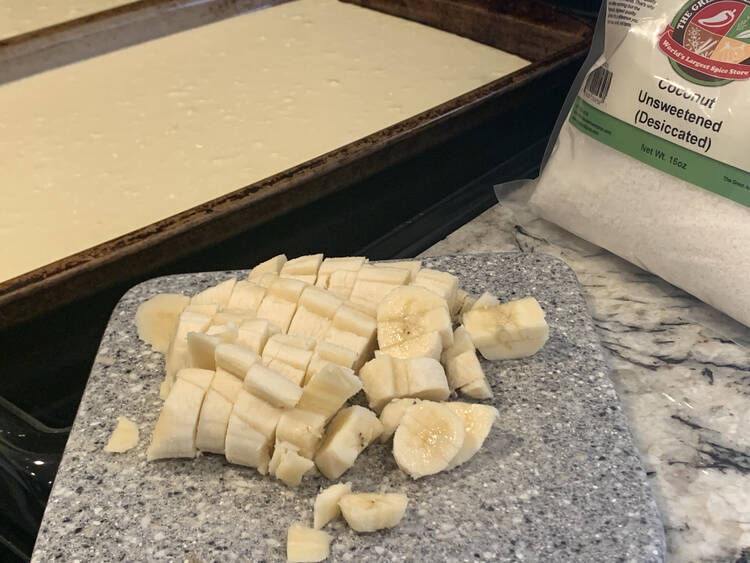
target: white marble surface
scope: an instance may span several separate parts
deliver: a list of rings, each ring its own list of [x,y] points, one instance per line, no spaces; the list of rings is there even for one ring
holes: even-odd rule
[[[547,253],[563,259],[576,273],[587,294],[588,303],[612,369],[611,374],[627,414],[664,521],[670,562],[724,562],[747,563],[750,559],[750,330],[673,286],[602,249],[530,214],[520,194],[503,201],[426,251],[424,255],[497,251],[517,251]]]

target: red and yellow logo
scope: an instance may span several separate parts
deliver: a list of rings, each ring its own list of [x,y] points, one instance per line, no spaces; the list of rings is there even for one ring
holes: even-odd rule
[[[750,79],[750,0],[695,0],[685,4],[662,33],[659,39],[659,48],[669,59],[676,72],[689,81],[700,85],[711,86],[719,86],[733,81]]]

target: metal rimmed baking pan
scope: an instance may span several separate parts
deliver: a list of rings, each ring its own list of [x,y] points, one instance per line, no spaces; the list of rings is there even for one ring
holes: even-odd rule
[[[538,113],[552,84],[560,88],[560,78],[581,62],[590,38],[590,25],[535,2],[508,2],[499,7],[494,3],[475,0],[385,1],[356,3],[430,25],[512,52],[531,61],[531,65],[396,124],[289,169],[188,210],[4,282],[0,283],[0,331],[119,284],[135,282],[172,262],[239,235],[291,211],[338,192],[449,141],[486,122],[515,118],[520,112]],[[211,0],[205,2],[149,0],[135,3],[0,42],[0,83],[49,68],[50,64],[63,64],[253,9],[272,6],[275,2]],[[508,135],[512,136],[520,127],[514,123]],[[497,153],[497,162],[508,156]],[[424,169],[426,180],[433,171]]]

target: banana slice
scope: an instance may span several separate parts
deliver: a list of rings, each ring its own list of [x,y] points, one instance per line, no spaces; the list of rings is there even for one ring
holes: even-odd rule
[[[328,558],[330,554],[330,536],[321,530],[312,529],[304,526],[298,523],[293,523],[288,530],[287,545],[287,561],[290,563],[314,563],[322,561]]]
[[[310,378],[321,370],[326,364],[331,363],[350,369],[353,367],[357,359],[357,353],[350,349],[327,342],[319,342],[316,347],[307,369],[303,383],[305,385],[309,382]]]
[[[257,311],[257,317],[269,320],[278,326],[282,332],[286,333],[297,308],[299,298],[307,283],[295,279],[283,278],[278,278],[268,287],[266,295],[263,299]]]
[[[315,287],[307,287],[301,294],[297,309],[288,330],[288,334],[304,336],[318,340],[324,336],[331,324],[336,311],[343,301],[329,292]]]
[[[443,352],[442,361],[444,365],[450,389],[454,390],[459,389],[463,394],[475,398],[491,398],[493,395],[476,353],[475,347],[467,330],[462,326],[458,326],[454,332],[454,344]]]
[[[206,333],[200,333],[192,332],[188,333],[187,337],[190,367],[200,368],[210,370],[215,370],[216,366],[215,353],[217,346],[224,342],[230,343],[236,338],[237,332],[236,328],[222,326],[224,327],[209,327]],[[221,329],[214,331],[212,335],[207,332],[213,328]]]
[[[275,325],[266,319],[254,319],[245,321],[239,326],[236,343],[252,349],[256,354],[262,354],[265,346],[269,338],[275,334],[280,333],[280,329]]]
[[[269,338],[262,355],[262,361],[269,368],[280,373],[296,384],[301,386],[303,382],[308,365],[313,355],[313,350],[316,344],[315,340],[306,337],[278,334]]]
[[[162,390],[165,392],[159,396],[166,398],[175,379],[177,372],[181,369],[188,366],[189,360],[189,355],[187,341],[187,334],[190,332],[203,332],[209,327],[211,320],[209,316],[199,313],[184,311],[179,316],[177,325],[168,351],[166,355],[166,369],[165,384]]]
[[[262,476],[267,473],[270,460],[271,447],[274,441],[277,423],[282,413],[281,409],[276,408],[242,388],[237,395],[227,427],[225,443],[225,456],[229,462],[256,468]]]
[[[299,455],[297,446],[287,442],[276,441],[273,454],[269,463],[269,473],[286,484],[288,486],[293,488],[299,485],[304,475],[314,467],[314,463],[311,460]]]
[[[190,332],[187,336],[188,350],[188,354],[189,358],[187,364],[191,367],[213,370],[216,368],[214,356],[216,346],[221,343],[221,339],[217,336],[208,335],[203,333]]]
[[[492,307],[497,306],[501,304],[500,300],[495,296],[488,292],[483,292],[477,299],[472,302],[470,309],[478,309]]]
[[[451,461],[447,469],[451,469],[469,460],[482,446],[499,414],[497,408],[487,405],[458,402],[449,402],[444,404],[462,419],[464,430],[464,441],[459,451]]]
[[[280,442],[288,442],[297,447],[301,456],[312,459],[322,439],[327,418],[321,414],[296,408],[289,410],[285,410],[281,416],[276,427],[276,440]]]
[[[314,521],[313,527],[316,529],[321,529],[329,522],[335,518],[340,514],[339,501],[344,495],[351,493],[352,487],[351,482],[335,484],[321,491],[316,497],[314,503],[313,517]]]
[[[485,379],[485,375],[482,369],[476,354],[474,351],[467,351],[456,356],[447,361],[446,366],[446,374],[448,374],[449,386],[453,389],[461,389],[469,384],[479,380]]]
[[[171,339],[175,332],[179,316],[191,299],[183,295],[166,293],[157,295],[139,305],[136,311],[135,318],[136,327],[139,338],[151,346],[155,350],[165,354],[169,348]]]
[[[391,261],[372,264],[375,266],[401,269],[405,270],[409,272],[409,276],[406,281],[407,284],[414,280],[422,265],[421,261],[417,260],[413,260],[409,261]]]
[[[240,379],[244,379],[249,369],[254,365],[261,362],[260,357],[253,350],[237,344],[227,343],[219,343],[215,349],[215,363],[217,368],[221,368],[231,373]]]
[[[266,289],[251,281],[245,280],[241,280],[236,282],[226,306],[229,309],[243,309],[256,313],[259,306],[266,293]]]
[[[313,460],[323,475],[332,480],[336,479],[352,466],[360,453],[374,440],[382,433],[382,425],[375,414],[371,411],[363,407],[356,405],[341,410],[331,421],[326,431],[325,437]]]
[[[282,361],[292,366],[305,371],[313,354],[316,343],[314,339],[306,337],[280,334],[276,334],[269,338],[263,351],[262,358],[264,364],[268,365],[271,361],[276,360]]]
[[[279,273],[279,277],[294,279],[310,284],[315,284],[317,277],[318,270],[323,259],[323,254],[318,254],[301,256],[287,261],[282,267]]]
[[[407,380],[408,396],[426,400],[441,401],[447,399],[450,393],[443,367],[438,361],[432,358],[411,358],[402,361],[405,366]]]
[[[196,432],[196,446],[199,451],[225,454],[225,441],[228,424],[236,398],[242,387],[242,381],[223,369],[218,368],[205,397],[201,410]]]
[[[256,468],[261,475],[267,474],[270,455],[271,440],[256,430],[244,420],[233,412],[230,417],[226,432],[225,449],[225,458],[232,463]]]
[[[438,360],[441,358],[443,347],[441,336],[439,332],[435,331],[391,346],[381,348],[380,352],[394,357],[404,359],[420,357],[429,357]]]
[[[358,270],[351,271],[341,269],[343,270],[336,270],[329,275],[326,287],[331,293],[340,298],[345,300],[349,299],[358,277]]]
[[[454,330],[454,341],[452,345],[444,350],[442,357],[443,362],[445,363],[450,359],[460,354],[468,351],[475,352],[475,347],[468,332],[464,326],[460,325]]]
[[[449,273],[428,268],[424,268],[418,271],[411,285],[427,288],[445,299],[451,312],[457,311],[457,294],[459,282],[457,277]]]
[[[367,259],[361,256],[359,257],[341,257],[325,258],[318,269],[318,274],[315,285],[322,288],[327,289],[330,276],[336,270],[356,272],[363,266]],[[347,296],[342,298],[348,298],[348,294]]]
[[[370,407],[377,412],[393,399],[410,397],[431,400],[443,400],[449,397],[450,392],[443,368],[439,362],[432,358],[415,358],[405,359],[393,358],[384,354],[379,354],[376,358],[364,365],[360,371],[360,377]]]
[[[271,358],[283,358],[283,354],[282,350],[286,347],[308,351],[314,350],[316,343],[315,339],[298,335],[278,334],[274,334],[269,340],[267,344],[267,349],[264,348],[264,354],[268,354]]]
[[[123,453],[133,448],[138,444],[139,436],[139,431],[137,425],[130,419],[120,416],[117,420],[117,424],[108,441],[103,450],[109,453]]]
[[[215,303],[197,303],[195,304],[189,304],[184,310],[184,312],[188,312],[199,313],[212,317],[217,313],[219,309],[219,305]]]
[[[394,357],[386,355],[379,355],[374,359],[369,361],[359,370],[359,376],[370,408],[378,412],[391,400],[402,396],[408,393],[408,381],[404,376],[401,390],[396,388],[398,375]]]
[[[358,532],[371,532],[396,526],[402,519],[405,513],[408,502],[407,496],[402,493],[388,493],[384,494],[370,493],[345,494],[338,503],[344,518],[350,527]]]
[[[396,462],[401,469],[415,479],[434,474],[447,469],[462,447],[464,439],[464,428],[462,419],[443,403],[424,401],[408,408],[395,432],[393,442],[393,452]]]
[[[302,388],[288,379],[283,375],[256,362],[250,367],[244,379],[244,388],[253,394],[274,406],[282,408],[292,408],[298,403],[302,395]]]
[[[469,310],[475,301],[474,297],[459,287],[456,294],[456,305],[452,317],[455,324],[459,323],[463,313]]]
[[[186,369],[179,372],[175,382],[165,401],[152,435],[151,443],[147,451],[147,459],[151,461],[156,459],[180,457],[192,458],[196,456],[195,434],[201,408],[208,386],[213,375],[211,371],[192,369]]]
[[[380,436],[380,442],[385,443],[391,438],[394,433],[407,409],[420,401],[420,399],[410,398],[405,398],[401,399],[393,399],[384,407],[380,415],[380,420],[383,425],[383,432]]]
[[[295,384],[301,387],[304,381],[305,371],[299,369],[279,360],[272,360],[267,365],[268,368],[282,375]]]
[[[359,271],[350,295],[349,301],[368,314],[375,316],[379,305],[383,298],[395,288],[406,284],[410,274],[408,270],[385,267],[377,267],[370,265],[364,265]]]
[[[276,273],[267,272],[260,274],[256,279],[250,280],[257,284],[261,287],[267,290],[279,279],[279,275]]]
[[[451,318],[446,300],[429,289],[413,285],[395,288],[383,298],[377,309],[377,333],[378,345],[380,349],[410,341],[416,338],[436,331],[440,334],[443,347],[447,347],[453,345],[453,332]]]
[[[213,322],[206,330],[204,334],[211,336],[218,336],[222,342],[234,342],[238,333],[238,327],[236,323],[232,322],[227,322],[219,324]]]
[[[463,316],[463,322],[479,352],[488,360],[513,359],[530,356],[539,351],[548,339],[549,331],[544,312],[535,298],[528,297],[494,306],[473,308]]]
[[[226,306],[236,283],[236,278],[231,278],[206,289],[193,296],[190,301],[191,305],[210,304],[215,304],[222,308]]]
[[[196,368],[184,368],[177,373],[177,378],[185,380],[199,387],[205,391],[209,388],[215,373],[215,371]]]
[[[287,261],[287,258],[285,254],[279,254],[255,266],[250,272],[248,276],[248,280],[251,281],[257,280],[267,273],[278,275],[284,265]]]
[[[362,383],[352,370],[329,362],[320,371],[313,375],[303,389],[297,408],[321,414],[328,420],[337,413],[347,400],[358,392],[362,387]]]
[[[248,309],[236,308],[226,308],[214,314],[212,321],[212,327],[216,327],[218,329],[223,326],[234,325],[235,328],[240,326],[244,322],[250,320],[254,320],[256,317],[254,312]]]
[[[488,399],[493,397],[493,392],[486,379],[479,379],[460,388],[461,393],[471,398],[480,399]]]
[[[232,416],[237,416],[269,440],[269,445],[274,443],[278,423],[283,413],[282,409],[276,407],[245,389],[241,389],[236,396],[232,412]]]
[[[347,304],[343,304],[336,310],[330,327],[324,336],[324,341],[352,350],[358,355],[353,367],[356,371],[371,357],[376,345],[376,334],[377,324],[375,318],[354,308]]]

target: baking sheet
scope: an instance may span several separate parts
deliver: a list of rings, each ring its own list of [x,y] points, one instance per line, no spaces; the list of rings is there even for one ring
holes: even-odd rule
[[[397,469],[388,445],[372,444],[340,480],[352,482],[355,491],[405,491],[410,499],[406,515],[398,528],[359,536],[340,522],[328,528],[332,536],[332,561],[517,561],[663,561],[664,549],[663,529],[578,284],[572,270],[552,257],[530,254],[489,254],[427,258],[422,264],[457,274],[464,289],[476,294],[489,290],[503,301],[533,294],[546,310],[551,338],[539,354],[523,360],[482,362],[496,397],[491,401],[501,414],[484,447],[472,460],[452,471],[414,481]],[[148,281],[127,292],[115,309],[105,333],[50,498],[32,560],[117,560],[284,561],[287,527],[294,521],[311,523],[313,499],[319,488],[331,483],[319,476],[308,477],[296,491],[253,469],[230,465],[221,456],[207,455],[194,459],[146,463],[145,451],[162,402],[157,397],[163,369],[162,357],[138,340],[132,318],[139,303],[158,293],[179,291],[190,295],[233,274],[222,272],[171,276]],[[136,420],[142,436],[136,449],[118,456],[101,450],[120,415]]]
[[[497,46],[487,38],[508,37],[507,50],[532,61],[531,65],[399,123],[275,175],[188,210],[17,277],[0,283],[0,329],[14,326],[111,287],[145,278],[150,272],[237,237],[281,215],[335,193],[411,159],[440,144],[461,137],[482,124],[497,121],[502,137],[517,138],[532,130],[544,135],[546,115],[556,113],[554,98],[547,93],[565,88],[568,75],[574,73],[586,50],[590,36],[590,25],[542,4],[530,2],[496,6],[474,0],[438,0],[429,4],[413,3],[403,17],[420,21],[425,12],[443,15],[439,28]],[[278,2],[258,0],[205,0],[145,0],[5,41],[0,41],[0,83],[91,56],[257,8],[266,7]],[[509,128],[523,111],[529,112],[521,133]],[[381,1],[375,8],[385,11],[401,3]],[[498,149],[496,163],[512,156],[506,148]],[[508,143],[517,151],[518,143]]]

